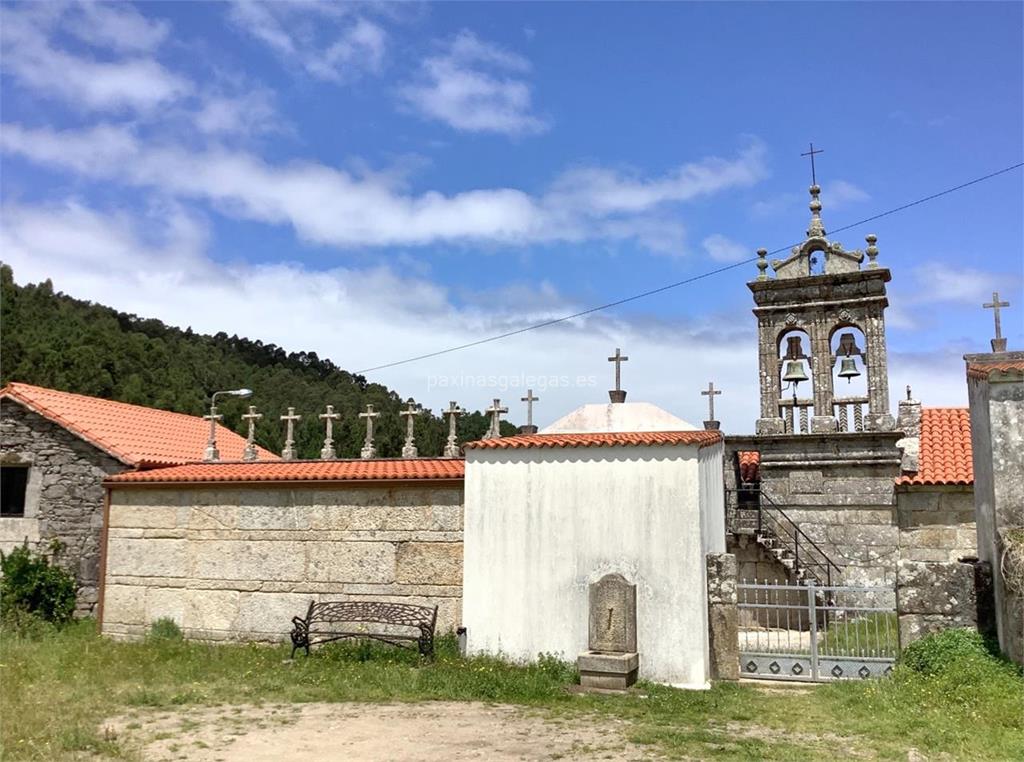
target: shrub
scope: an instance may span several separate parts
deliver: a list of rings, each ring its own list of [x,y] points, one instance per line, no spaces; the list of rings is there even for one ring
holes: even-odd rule
[[[147,638],[151,640],[170,641],[183,641],[183,634],[177,623],[172,619],[168,617],[163,617],[154,621],[151,625],[148,633]]]
[[[16,616],[15,611],[26,612],[49,622],[61,624],[70,620],[74,614],[76,595],[76,585],[73,577],[43,555],[35,553],[29,549],[27,543],[6,554],[0,553],[0,613],[7,619]]]
[[[977,631],[966,629],[947,629],[920,639],[907,646],[903,651],[900,658],[901,665],[915,672],[928,675],[935,675],[945,671],[962,661],[989,657],[983,637]]]

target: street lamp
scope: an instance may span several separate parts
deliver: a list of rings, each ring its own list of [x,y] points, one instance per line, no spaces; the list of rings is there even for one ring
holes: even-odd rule
[[[252,395],[252,390],[245,388],[240,389],[217,391],[211,397],[210,413],[203,418],[210,420],[210,430],[208,442],[204,455],[204,461],[215,461],[219,460],[219,452],[216,445],[216,429],[217,421],[222,419],[222,415],[217,414],[216,401],[217,396],[224,395],[246,398]]]

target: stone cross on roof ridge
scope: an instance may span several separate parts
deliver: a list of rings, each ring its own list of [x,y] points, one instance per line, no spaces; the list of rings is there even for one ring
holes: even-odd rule
[[[321,459],[328,460],[337,458],[333,440],[333,421],[341,418],[340,414],[334,412],[333,405],[327,405],[325,413],[317,416],[326,422],[326,434],[323,447],[320,454]]]
[[[528,389],[526,396],[521,398],[522,401],[527,403],[527,426],[532,428],[533,424],[533,403],[540,401],[541,398],[534,396],[532,389]]]
[[[443,412],[448,419],[448,434],[443,456],[447,458],[454,458],[460,455],[459,447],[457,443],[457,417],[465,412],[455,401],[450,401],[449,408]]]
[[[992,352],[997,353],[1006,352],[1007,340],[1001,336],[1001,322],[1000,309],[1004,307],[1010,307],[1009,301],[1000,301],[998,292],[994,291],[992,297],[992,302],[982,304],[983,308],[992,309],[994,314],[995,337],[991,341]]]
[[[706,430],[718,430],[720,427],[720,422],[715,419],[714,406],[714,397],[722,394],[722,390],[715,390],[713,381],[709,381],[707,390],[701,391],[701,396],[708,396],[709,414],[708,419],[704,421],[704,426]]]
[[[406,436],[402,450],[402,458],[414,458],[418,457],[418,449],[415,444],[414,437],[414,422],[416,417],[426,412],[422,407],[417,405],[413,398],[409,398],[407,409],[399,412],[399,416],[406,418]]]
[[[286,437],[284,447],[281,454],[282,460],[290,460],[295,459],[294,438],[294,422],[302,419],[300,415],[295,415],[295,407],[288,407],[286,415],[279,416],[281,420],[286,422]]]
[[[374,411],[373,405],[368,403],[366,407],[366,411],[358,414],[360,418],[366,419],[366,435],[360,455],[362,459],[371,459],[376,457],[377,453],[374,443],[374,420],[381,415],[379,412]]]
[[[255,442],[255,422],[263,417],[263,414],[256,412],[256,406],[248,406],[248,413],[240,417],[248,422],[248,430],[246,444],[243,453],[243,460],[248,461],[256,461],[258,458],[258,451]]]
[[[216,406],[211,405],[209,414],[203,416],[204,419],[210,421],[210,430],[209,437],[206,449],[204,453],[204,461],[215,461],[219,460],[219,451],[216,446],[216,428],[217,422],[223,419],[223,415],[217,413]]]
[[[608,362],[615,362],[615,389],[608,392],[612,403],[621,403],[625,401],[626,396],[626,392],[621,389],[621,363],[629,360],[629,356],[622,356],[620,348],[616,348],[614,355],[608,358]]]
[[[508,413],[509,409],[506,407],[502,407],[500,398],[494,398],[492,406],[485,411],[491,418],[489,428],[482,439],[492,439],[501,437],[500,428],[500,421],[502,413]]]

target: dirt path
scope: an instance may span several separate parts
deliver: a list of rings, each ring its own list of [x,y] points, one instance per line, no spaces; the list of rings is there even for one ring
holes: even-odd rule
[[[231,706],[134,713],[111,720],[106,727],[127,745],[140,748],[143,759],[151,762],[186,759],[193,762],[275,762],[285,759],[414,761],[444,759],[507,762],[514,760],[599,759],[616,761],[650,759],[645,748],[627,743],[623,736],[626,723],[612,719],[586,721],[562,718],[551,719],[516,707],[475,703],[435,702],[412,704],[298,704],[263,706]]]

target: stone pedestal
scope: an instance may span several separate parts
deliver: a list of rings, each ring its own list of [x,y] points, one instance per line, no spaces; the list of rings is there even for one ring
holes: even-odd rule
[[[821,416],[815,415],[811,417],[810,425],[812,433],[831,433],[836,432],[838,427],[836,419],[832,416]]]
[[[604,653],[589,651],[578,656],[578,668],[580,675],[580,683],[583,688],[606,690],[625,690],[636,682],[639,663],[639,654],[635,652],[627,653]]]
[[[771,418],[759,418],[756,423],[756,434],[759,436],[764,436],[781,435],[785,433],[785,425],[782,417],[775,417]]]
[[[537,434],[539,430],[536,425],[523,425],[518,428],[517,434],[522,435],[530,435]]]

